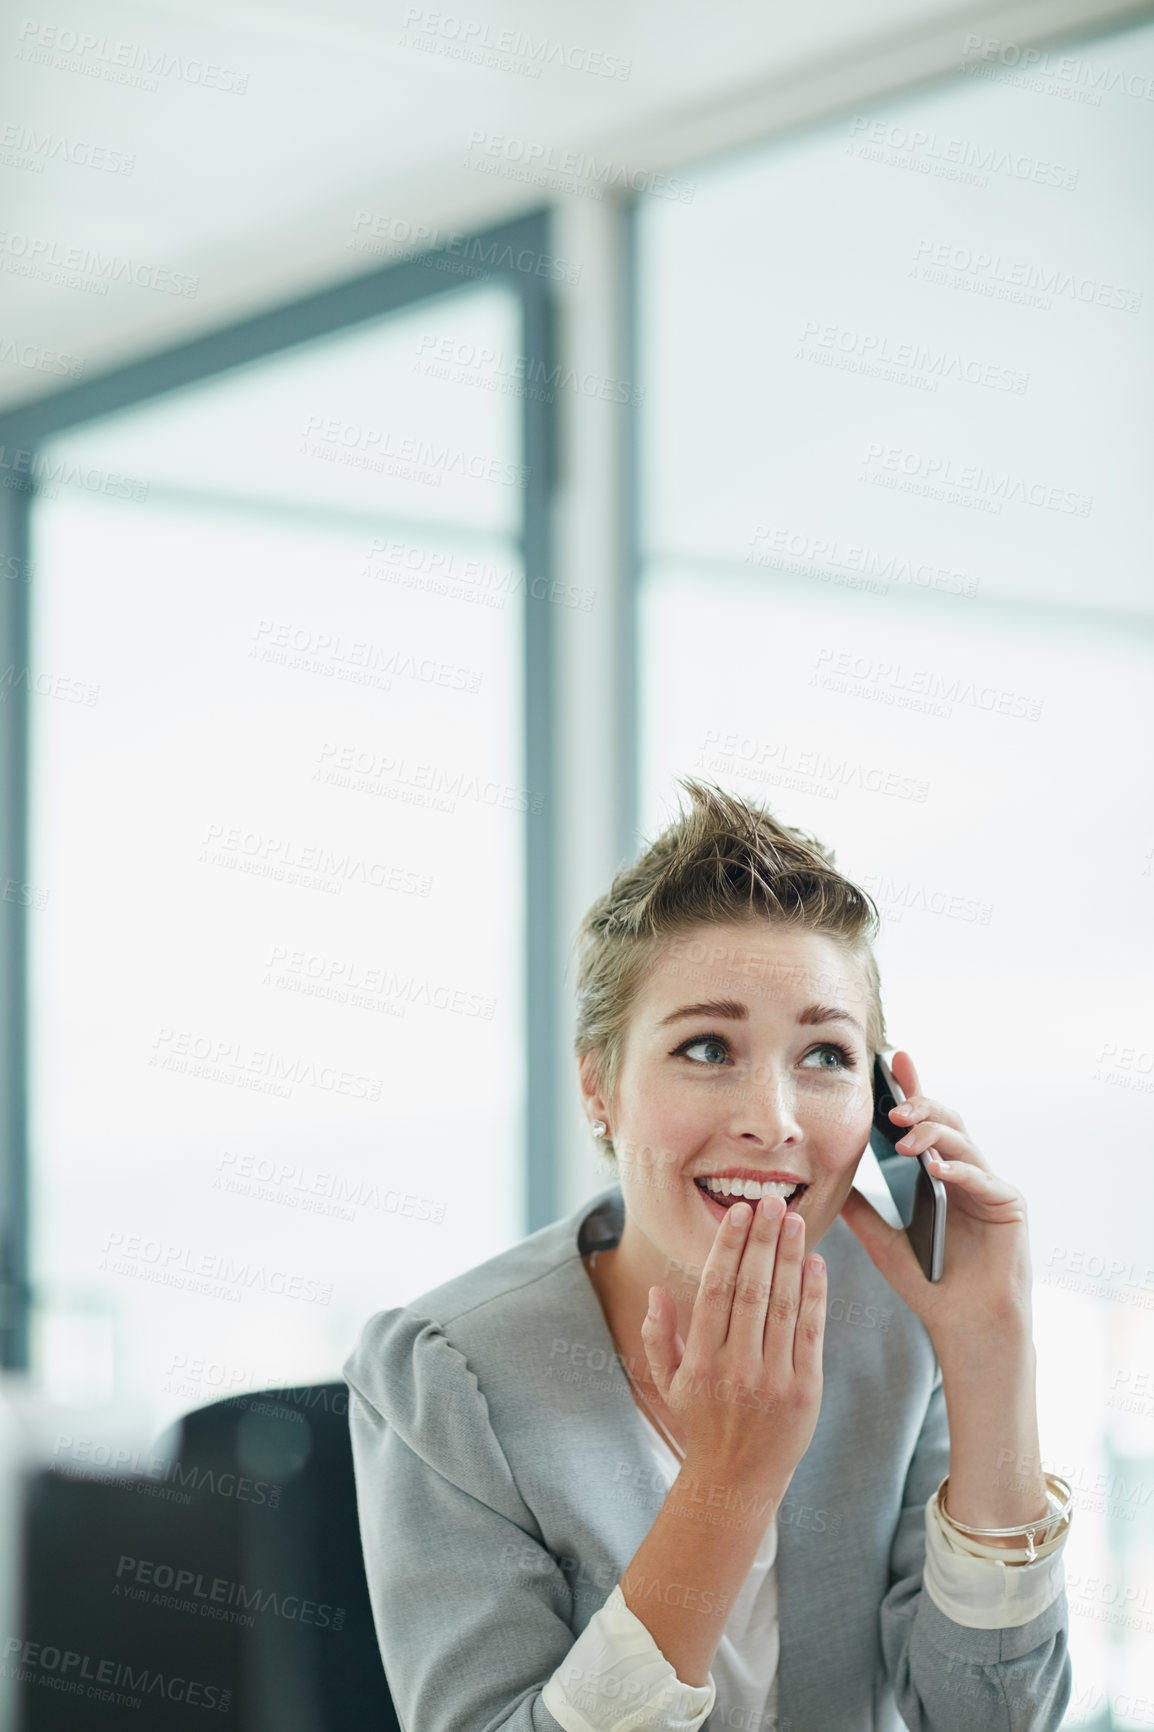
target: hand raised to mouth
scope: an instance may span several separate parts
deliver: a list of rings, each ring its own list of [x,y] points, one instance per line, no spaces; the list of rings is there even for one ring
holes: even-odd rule
[[[805,1221],[779,1197],[769,1196],[753,1207],[743,1198],[731,1204],[722,1217],[697,1290],[687,1342],[676,1331],[676,1305],[663,1287],[653,1286],[642,1338],[656,1386],[686,1438],[686,1464],[781,1497],[811,1440],[820,1409],[826,1297],[826,1268],[820,1256],[805,1257]]]

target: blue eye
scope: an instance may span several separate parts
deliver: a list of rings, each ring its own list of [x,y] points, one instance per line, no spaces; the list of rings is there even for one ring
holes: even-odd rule
[[[836,1062],[832,1064],[825,1063],[806,1067],[825,1069],[831,1072],[841,1069],[853,1068],[856,1062],[854,1055],[845,1047],[837,1043],[825,1043],[808,1053],[803,1063],[811,1059],[832,1055]]]
[[[708,1036],[693,1038],[685,1042],[675,1050],[673,1056],[689,1056],[694,1048],[704,1048],[720,1055],[720,1059],[706,1058],[703,1062],[706,1067],[716,1067],[728,1058],[728,1044],[718,1037]]]

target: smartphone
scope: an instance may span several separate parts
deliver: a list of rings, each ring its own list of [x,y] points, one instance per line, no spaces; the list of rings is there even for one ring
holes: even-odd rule
[[[910,1127],[897,1125],[888,1117],[890,1109],[904,1101],[904,1094],[884,1059],[877,1054],[873,1073],[874,1115],[870,1142],[925,1277],[934,1283],[942,1278],[946,1223],[946,1191],[944,1183],[930,1171],[926,1153],[913,1160],[896,1152],[894,1146]]]

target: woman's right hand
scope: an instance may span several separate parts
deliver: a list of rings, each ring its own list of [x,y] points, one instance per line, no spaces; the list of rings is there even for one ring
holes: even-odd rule
[[[805,1220],[788,1212],[782,1199],[770,1196],[752,1208],[746,1201],[732,1205],[720,1223],[698,1287],[686,1342],[677,1331],[677,1307],[663,1287],[650,1289],[651,1307],[640,1332],[662,1401],[678,1418],[686,1443],[686,1466],[782,1496],[812,1438],[820,1409],[827,1272],[820,1256],[805,1257]]]

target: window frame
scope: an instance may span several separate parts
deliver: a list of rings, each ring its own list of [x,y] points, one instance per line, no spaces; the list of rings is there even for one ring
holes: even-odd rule
[[[556,303],[546,264],[554,255],[551,213],[545,207],[506,223],[454,238],[454,259],[435,247],[291,301],[0,414],[0,457],[9,471],[0,503],[0,636],[14,670],[29,668],[32,610],[31,525],[36,502],[35,457],[43,442],[81,426],[308,343],[386,318],[465,287],[498,284],[516,295],[527,377],[549,377],[556,364]],[[29,1042],[28,913],[30,704],[28,683],[13,680],[0,709],[0,1367],[28,1371],[32,1301],[29,1231]],[[553,1156],[559,1042],[556,1024],[562,989],[554,944],[557,802],[552,796],[525,829],[524,981],[527,1054],[524,1217],[529,1232],[555,1218],[561,1185]],[[522,459],[527,471],[517,538],[525,575],[522,603],[524,724],[522,750],[524,786],[554,790],[558,609],[549,602],[553,577],[552,496],[556,480],[557,408],[552,392],[526,392],[521,399]]]

